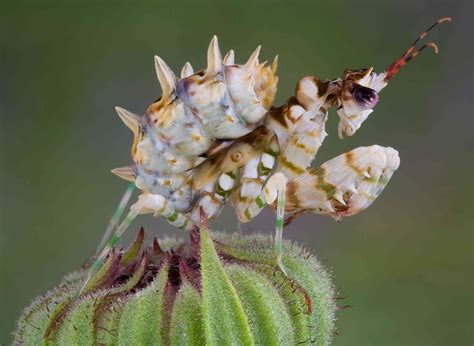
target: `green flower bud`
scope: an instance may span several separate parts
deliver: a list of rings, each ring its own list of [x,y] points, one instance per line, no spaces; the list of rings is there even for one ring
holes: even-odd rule
[[[334,291],[328,274],[317,260],[306,249],[285,241],[283,262],[288,272],[288,278],[276,269],[272,238],[260,235],[247,237],[236,234],[210,233],[204,228],[199,231],[192,231],[189,244],[171,238],[155,241],[149,246],[143,246],[144,233],[142,229],[133,244],[125,251],[113,249],[82,293],[78,294],[88,268],[82,269],[67,276],[60,285],[34,301],[25,311],[19,322],[15,337],[15,344],[66,345],[116,344],[224,345],[228,344],[259,345],[329,344],[333,335],[335,315]]]

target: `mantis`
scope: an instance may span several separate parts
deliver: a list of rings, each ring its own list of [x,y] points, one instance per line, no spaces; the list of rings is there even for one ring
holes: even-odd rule
[[[286,274],[282,256],[282,236],[284,226],[301,214],[310,213],[328,215],[337,220],[353,215],[367,208],[381,193],[399,166],[400,160],[396,149],[376,145],[356,148],[332,159],[313,169],[311,165],[326,136],[325,125],[330,108],[335,108],[339,118],[338,133],[340,138],[352,136],[368,118],[379,101],[380,93],[400,69],[426,48],[431,48],[438,54],[438,47],[431,41],[416,49],[416,45],[438,24],[452,21],[448,17],[440,19],[419,35],[404,53],[381,73],[374,72],[373,68],[346,69],[340,78],[326,80],[313,76],[303,77],[297,83],[294,95],[281,106],[273,106],[277,89],[278,55],[270,65],[259,62],[260,45],[244,64],[235,64],[235,54],[232,49],[222,58],[216,35],[212,38],[207,53],[207,67],[195,73],[189,61],[183,66],[179,79],[161,57],[155,56],[156,73],[162,90],[162,96],[150,105],[142,117],[119,107],[115,108],[119,117],[132,132],[134,137],[131,153],[133,164],[111,170],[119,177],[131,182],[126,191],[109,225],[96,253],[96,260],[90,268],[83,288],[131,223],[139,214],[152,213],[158,217],[163,217],[176,228],[186,231],[199,227],[202,213],[209,219],[217,217],[226,203],[231,201],[240,222],[248,222],[258,215],[267,204],[276,211],[275,252],[276,263],[282,272]],[[126,216],[119,222],[135,186],[142,192]]]

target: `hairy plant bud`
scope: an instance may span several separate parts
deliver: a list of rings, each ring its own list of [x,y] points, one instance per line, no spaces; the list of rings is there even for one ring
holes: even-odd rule
[[[335,315],[334,291],[328,273],[307,249],[285,241],[283,261],[288,272],[288,278],[275,268],[272,238],[263,235],[247,236],[211,233],[206,228],[192,231],[189,244],[170,238],[165,238],[159,242],[155,239],[150,246],[143,246],[144,230],[140,231],[136,240],[127,250],[113,249],[99,270],[89,282],[82,294],[78,295],[87,267],[72,273],[58,286],[34,301],[22,314],[15,337],[15,344],[51,344],[74,345],[109,344],[129,345],[133,344],[212,345],[236,343],[245,345],[258,344],[284,344],[313,343],[324,345],[329,343],[333,334]]]

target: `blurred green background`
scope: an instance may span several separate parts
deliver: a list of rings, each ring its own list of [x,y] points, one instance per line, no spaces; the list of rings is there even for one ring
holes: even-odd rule
[[[472,178],[473,88],[472,1],[446,1],[368,2],[189,2],[185,3],[121,2],[1,2],[0,9],[0,272],[0,344],[9,343],[21,310],[36,296],[54,286],[67,273],[81,265],[95,247],[127,183],[110,174],[109,169],[129,163],[130,134],[113,111],[116,104],[141,114],[160,93],[153,66],[153,55],[160,54],[177,72],[188,59],[197,68],[204,66],[207,46],[213,34],[218,34],[223,52],[235,48],[237,61],[244,62],[258,44],[263,44],[262,60],[280,54],[278,104],[293,94],[296,81],[302,76],[314,74],[322,78],[337,78],[346,67],[356,68],[372,66],[382,72],[411,42],[416,35],[441,16],[453,16],[453,24],[440,26],[429,38],[440,44],[439,56],[426,52],[403,70],[383,93],[375,111],[354,138],[337,139],[337,116],[333,111],[328,122],[328,136],[316,162],[321,162],[359,145],[390,145],[399,150],[402,164],[383,194],[371,208],[339,225],[328,218],[312,215],[302,217],[285,230],[285,237],[307,243],[329,267],[341,296],[348,296],[340,303],[353,308],[339,312],[337,345],[473,345],[473,182]],[[273,232],[274,216],[266,210],[253,222],[243,226],[243,232]],[[150,234],[174,233],[166,222],[146,216],[136,221],[135,226],[145,225]],[[229,209],[212,226],[216,229],[235,230],[236,220]]]

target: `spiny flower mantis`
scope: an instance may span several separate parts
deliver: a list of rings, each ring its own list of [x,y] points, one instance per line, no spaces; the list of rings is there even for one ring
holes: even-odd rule
[[[202,213],[210,220],[219,215],[225,203],[230,200],[240,221],[247,222],[254,218],[267,204],[276,210],[275,256],[278,266],[285,273],[281,250],[283,226],[299,215],[310,212],[329,215],[337,220],[364,210],[378,197],[399,165],[398,151],[377,145],[356,148],[329,161],[314,169],[309,168],[326,136],[325,125],[330,107],[336,108],[339,118],[338,137],[353,136],[372,112],[379,99],[379,94],[400,69],[428,46],[438,53],[438,48],[432,41],[415,50],[416,45],[435,26],[452,19],[442,18],[420,34],[401,57],[380,73],[375,73],[372,68],[345,70],[341,78],[326,81],[314,76],[304,77],[298,81],[295,94],[281,107],[272,107],[276,94],[278,56],[269,67],[266,62],[259,63],[260,45],[252,54],[245,64],[236,64],[232,49],[222,59],[216,35],[211,41],[207,54],[207,68],[195,73],[190,63],[185,64],[178,79],[161,57],[155,56],[156,73],[162,89],[162,96],[150,106],[142,117],[117,106],[118,115],[135,136],[131,151],[133,165],[111,171],[124,179],[132,182],[127,189],[97,251],[97,259],[90,269],[90,277],[99,267],[109,252],[134,219],[140,214],[149,213],[165,217],[173,226],[188,231],[199,226]],[[116,227],[135,186],[143,192],[120,225]]]

